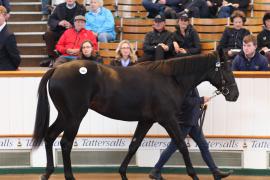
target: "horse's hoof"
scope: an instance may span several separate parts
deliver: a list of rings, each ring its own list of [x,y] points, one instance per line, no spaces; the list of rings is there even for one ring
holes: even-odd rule
[[[122,176],[121,174],[121,179],[124,180],[128,180],[127,176]]]
[[[194,176],[193,179],[194,180],[199,180],[198,176]]]
[[[42,175],[40,178],[40,180],[47,180],[49,179],[45,176],[47,175]]]
[[[67,177],[69,178],[65,178],[65,180],[77,180],[73,177]]]

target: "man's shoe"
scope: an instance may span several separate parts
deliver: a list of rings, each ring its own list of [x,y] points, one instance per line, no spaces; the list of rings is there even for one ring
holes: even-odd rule
[[[48,19],[48,15],[42,15],[41,21],[47,21]]]
[[[154,168],[150,171],[149,176],[149,178],[156,180],[164,180],[166,179],[162,177],[160,170],[159,170],[155,168]]]
[[[46,58],[46,59],[40,62],[40,67],[50,67],[50,63],[51,64],[55,61],[51,58]]]
[[[222,180],[220,179],[225,178],[229,176],[229,175],[233,173],[233,170],[230,170],[226,172],[220,171],[222,170],[218,170],[213,173],[214,179],[215,180]]]

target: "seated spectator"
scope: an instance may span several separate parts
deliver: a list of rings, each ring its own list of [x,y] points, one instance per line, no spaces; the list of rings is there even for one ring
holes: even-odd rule
[[[6,20],[10,17],[10,13],[11,7],[10,9],[10,4],[9,0],[0,0],[0,6],[4,6],[5,7],[7,12],[5,16]]]
[[[83,60],[94,61],[99,63],[103,63],[103,59],[99,56],[97,56],[97,54],[95,50],[94,49],[93,43],[91,41],[87,40],[86,40],[81,44],[80,51],[80,57],[77,59]]]
[[[177,14],[187,13],[192,17],[200,17],[205,18],[209,16],[209,12],[207,4],[205,0],[192,0],[194,1],[186,0],[158,0],[154,2],[151,0],[142,0],[142,4],[149,13],[148,18],[152,18],[159,14],[160,15],[164,15],[166,19],[167,18],[171,18],[173,19],[177,18]]]
[[[91,41],[95,50],[97,50],[97,44],[96,37],[92,31],[88,30],[85,29],[85,17],[81,15],[79,15],[75,17],[74,24],[74,28],[73,28],[66,30],[59,40],[56,46],[56,50],[61,54],[61,56],[57,58],[53,66],[57,66],[61,64],[78,58],[79,54],[80,47],[83,41],[87,40]]]
[[[110,65],[116,66],[120,66],[125,67],[130,66],[135,64],[137,60],[137,56],[136,55],[133,47],[131,43],[127,40],[122,40],[118,45],[117,49],[116,50],[116,56],[115,60],[111,61]]]
[[[221,48],[224,52],[226,59],[230,59],[231,60],[240,52],[242,47],[243,47],[243,39],[245,36],[250,34],[249,30],[248,30],[244,28],[243,27],[246,20],[245,14],[241,11],[238,10],[234,11],[230,18],[230,20],[233,24],[233,27],[229,27],[225,29],[221,38],[218,48]]]
[[[270,61],[270,12],[266,12],[263,18],[264,29],[258,34],[257,38],[258,46],[257,48],[259,52],[267,57],[269,63]]]
[[[233,71],[264,71],[269,70],[268,62],[265,56],[261,55],[260,53],[256,51],[257,45],[257,41],[256,36],[250,35],[248,35],[244,37],[243,42],[243,51],[239,54],[237,55],[233,61],[232,68]]]
[[[184,7],[183,5],[184,10],[179,13],[178,14],[179,17],[182,14],[187,14],[191,17],[200,18],[209,18],[210,16],[210,12],[209,7],[207,1],[203,0],[193,0],[191,1],[187,1],[187,2]]]
[[[18,67],[21,61],[20,55],[18,50],[17,47],[17,43],[14,34],[9,32],[7,28],[6,21],[7,10],[6,9],[4,6],[0,6],[0,70],[16,70]]]
[[[222,6],[222,4],[223,0],[208,0],[206,1],[209,11],[209,17],[212,18],[216,18],[217,16],[218,9]]]
[[[189,20],[189,18],[187,14],[181,14],[183,15],[179,16],[178,22],[178,26],[176,26],[176,30],[173,34],[173,40],[174,52],[173,50],[174,56],[175,56],[179,57],[191,55],[198,54],[202,51],[201,50],[200,40],[197,32],[190,23]]]
[[[98,38],[98,41],[101,42],[107,42],[114,41],[116,37],[115,28],[114,18],[110,10],[104,7],[103,6],[103,0],[90,0],[90,11],[85,15],[86,17],[86,29],[93,31]]]
[[[169,31],[165,29],[165,17],[160,15],[157,15],[154,20],[153,31],[147,33],[144,40],[143,47],[144,54],[142,58],[139,60],[141,61],[152,60],[150,61],[165,59],[170,58],[172,53],[172,33]]]
[[[230,17],[232,13],[236,10],[240,10],[246,13],[247,10],[250,2],[249,0],[224,0],[221,7],[220,8],[219,12],[218,13],[218,18],[226,18]]]
[[[54,61],[58,56],[54,53],[55,46],[57,42],[61,36],[65,31],[65,30],[69,29],[73,27],[74,17],[77,15],[84,15],[86,11],[84,6],[81,5],[73,0],[66,0],[66,2],[61,4],[57,5],[51,16],[49,17],[48,24],[50,30],[45,33],[44,36],[45,44],[46,42],[47,51],[49,58],[49,59],[44,62],[42,62],[41,66],[45,66],[49,65],[50,61]]]

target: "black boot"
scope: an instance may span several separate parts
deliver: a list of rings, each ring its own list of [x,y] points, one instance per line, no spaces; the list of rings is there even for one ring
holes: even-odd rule
[[[227,177],[234,172],[232,171],[234,170],[232,170],[225,172],[224,172],[220,170],[216,170],[218,171],[213,172],[214,180],[221,180],[222,178],[226,178]]]
[[[165,180],[165,178],[163,178],[159,169],[154,168],[150,171],[149,176],[149,178],[156,180]]]

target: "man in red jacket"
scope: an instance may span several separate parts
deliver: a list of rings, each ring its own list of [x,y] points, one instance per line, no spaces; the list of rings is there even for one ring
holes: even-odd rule
[[[92,43],[95,50],[97,50],[97,42],[96,37],[92,31],[88,30],[85,29],[85,24],[86,20],[84,16],[80,15],[79,15],[74,18],[74,28],[67,29],[64,33],[60,38],[56,46],[56,50],[61,54],[61,56],[57,58],[55,64],[54,62],[54,67],[66,62],[73,60],[75,60],[78,58],[81,44],[86,40],[90,40]]]

